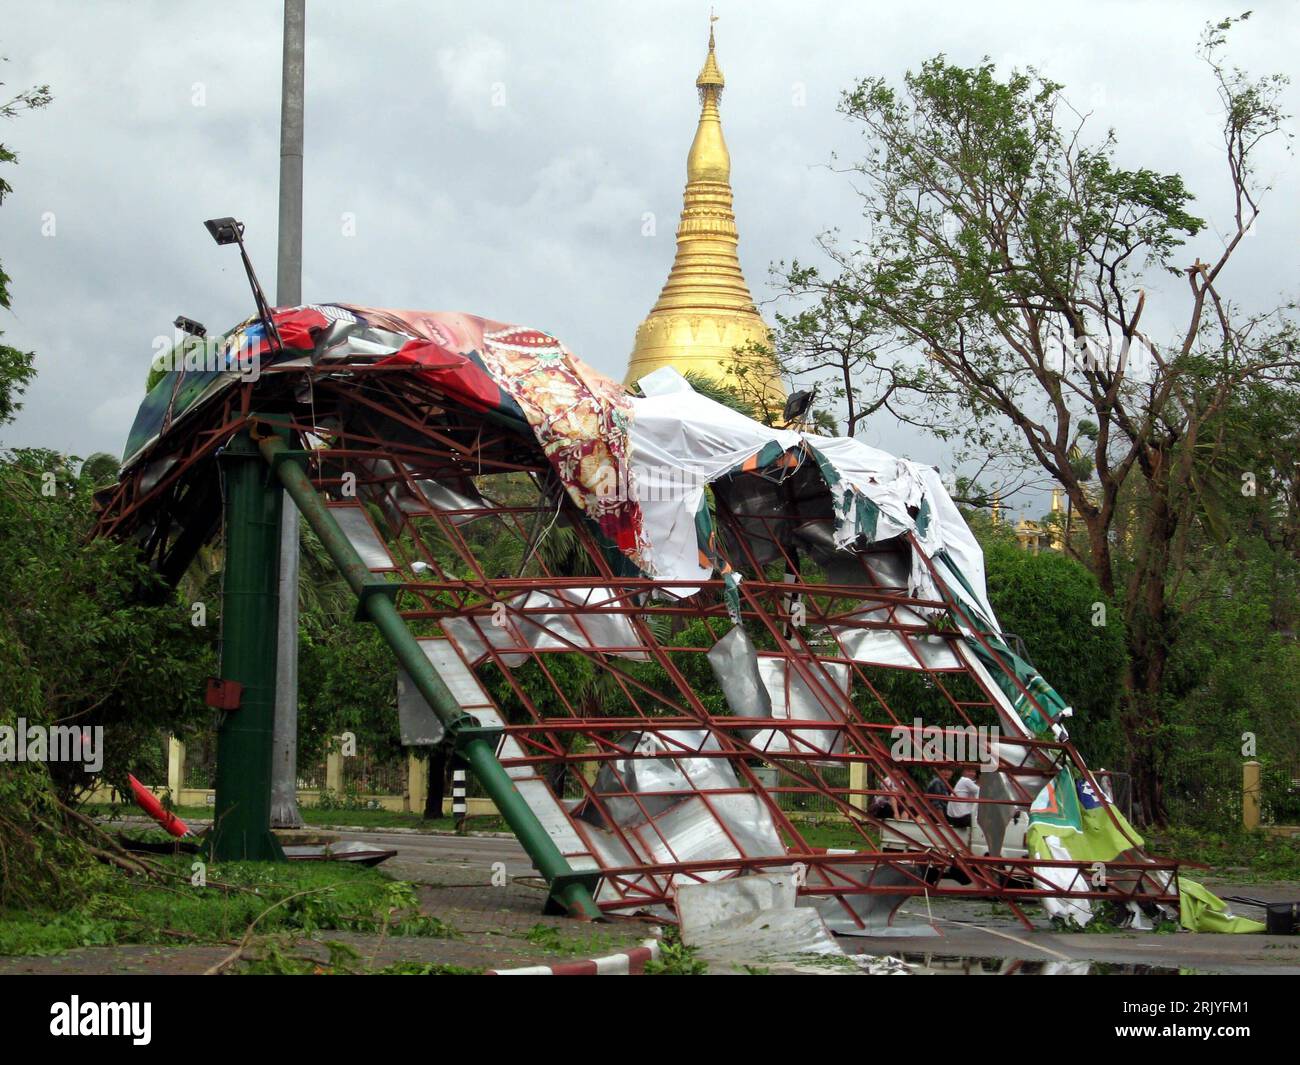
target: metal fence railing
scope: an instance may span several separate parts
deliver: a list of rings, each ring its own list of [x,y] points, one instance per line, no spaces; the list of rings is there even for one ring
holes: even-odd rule
[[[356,756],[343,758],[343,782],[345,791],[371,795],[405,795],[407,788],[407,760],[379,760],[364,752],[359,752]]]
[[[407,763],[405,758],[381,760],[362,752],[355,756],[343,759],[343,791],[361,794],[388,796],[401,796],[407,792]],[[187,744],[183,787],[197,790],[210,789],[215,786],[216,770],[215,744],[197,741]],[[323,757],[320,761],[298,765],[297,789],[301,791],[318,791],[327,787],[327,762]],[[155,778],[162,783],[166,780],[166,759]]]
[[[1280,824],[1293,825],[1300,824],[1300,761],[1273,765],[1265,764],[1261,773],[1261,818],[1265,824]]]
[[[326,785],[327,773],[327,762],[323,758],[318,762],[305,766],[300,763],[297,767],[298,774],[297,785],[298,790],[310,791],[323,789]]]
[[[1229,830],[1241,826],[1243,817],[1243,763],[1236,758],[1181,758],[1167,767],[1164,778],[1166,806],[1172,823],[1219,830]],[[1300,761],[1262,763],[1260,770],[1259,803],[1261,824],[1269,825],[1300,824]]]
[[[195,789],[210,789],[215,787],[216,761],[216,745],[214,740],[206,737],[194,740],[186,744],[183,787]],[[166,779],[165,771],[162,779]]]
[[[840,807],[825,795],[818,792],[776,791],[777,805],[784,811],[797,814],[828,815],[841,813]],[[837,791],[849,788],[849,766],[820,767],[820,774],[828,787]],[[776,788],[792,788],[807,787],[799,779],[779,770],[768,770],[776,775]],[[865,799],[857,799],[860,804],[865,805]],[[869,782],[868,787],[880,786]]]
[[[1242,814],[1242,770],[1240,762],[1232,759],[1190,757],[1176,760],[1165,767],[1163,784],[1165,804],[1172,824],[1223,830],[1240,825]]]

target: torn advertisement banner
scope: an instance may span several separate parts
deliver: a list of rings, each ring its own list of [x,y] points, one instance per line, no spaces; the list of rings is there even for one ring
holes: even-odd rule
[[[968,638],[965,643],[978,660],[988,668],[989,675],[1009,699],[1014,710],[1031,735],[1041,739],[1064,739],[1064,731],[1057,720],[1071,717],[1074,711],[1032,665],[1017,655],[997,639],[989,638],[986,646],[979,640]]]
[[[1035,850],[1039,840],[1055,836],[1071,858],[1082,861],[1110,861],[1126,850],[1143,846],[1144,841],[1115,806],[1097,794],[1087,780],[1075,777],[1069,767],[1064,767],[1054,780],[1045,785],[1031,806],[1029,827],[1026,834],[1026,845],[1032,855],[1049,857]]]
[[[676,371],[663,367],[642,385],[646,397],[630,399],[630,421],[627,425],[631,471],[627,481],[636,493],[647,543],[641,559],[646,573],[667,581],[703,581],[712,576],[715,566],[704,531],[697,528],[697,517],[703,507],[706,487],[735,472],[755,472],[771,466],[786,469],[808,461],[817,465],[830,497],[835,518],[834,543],[841,551],[915,532],[928,558],[946,558],[946,567],[962,577],[949,589],[997,632],[996,619],[987,599],[982,551],[933,468],[899,458],[852,438],[829,437],[769,427],[696,392],[686,381],[668,381]],[[912,593],[940,598],[924,559],[914,557],[909,582]]]
[[[1196,932],[1233,933],[1264,933],[1267,927],[1264,922],[1234,915],[1225,903],[1202,885],[1184,877],[1179,877],[1180,906],[1179,911],[1180,923],[1185,930]]]
[[[1143,846],[1142,838],[1113,804],[1097,794],[1085,779],[1076,779],[1069,767],[1064,767],[1054,780],[1047,782],[1030,807],[1030,824],[1025,837],[1026,850],[1031,857],[1044,860],[1102,863],[1112,861],[1126,851]],[[1042,900],[1049,915],[1071,919],[1085,926],[1093,915],[1089,900],[1063,900],[1048,897]],[[1033,869],[1036,876],[1066,891],[1075,889],[1080,870],[1040,866]],[[1098,871],[1104,878],[1104,866]]]

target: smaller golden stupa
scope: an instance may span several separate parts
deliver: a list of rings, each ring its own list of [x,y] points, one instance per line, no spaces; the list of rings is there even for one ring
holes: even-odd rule
[[[701,107],[697,130],[687,158],[687,177],[682,215],[676,236],[676,257],[658,300],[638,329],[625,381],[629,386],[659,367],[672,366],[684,374],[691,371],[737,388],[740,383],[735,373],[738,348],[755,343],[770,349],[771,333],[756,308],[744,278],[737,255],[738,238],[730,179],[730,158],[722,132],[719,104],[725,81],[716,60],[714,32],[711,24],[707,58],[696,80]],[[766,359],[747,375],[741,393],[765,392],[768,402],[783,403],[785,393],[774,365]]]

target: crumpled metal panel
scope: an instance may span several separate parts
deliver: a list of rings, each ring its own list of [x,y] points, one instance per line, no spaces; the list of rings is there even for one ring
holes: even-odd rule
[[[1007,831],[1013,817],[1019,815],[1008,806],[981,803],[976,810],[976,820],[984,836],[990,854],[1001,855]],[[982,799],[1014,800],[1020,797],[1013,794],[1009,779],[1001,772],[981,772],[979,779],[979,794]]]
[[[710,797],[709,804],[720,823],[735,840],[746,857],[761,857],[787,854],[787,848],[778,831],[769,806],[758,793],[737,793]]]
[[[733,962],[776,961],[804,959],[809,955],[844,955],[821,916],[813,907],[798,907],[797,878],[793,870],[782,870],[706,884],[682,885],[677,892],[676,901],[682,940],[710,961]]]
[[[833,636],[838,639],[847,656],[860,663],[890,668],[917,670],[924,668],[935,670],[960,670],[965,668],[946,638],[930,635],[911,635],[889,630],[856,628],[834,625],[828,627]]]
[[[760,673],[756,649],[748,632],[742,625],[736,625],[707,652],[707,660],[730,709],[736,716],[767,719],[773,716],[773,698]],[[763,734],[758,730],[740,730],[737,735],[746,742],[754,742],[756,736]]]
[[[571,867],[580,871],[598,868],[599,862],[576,832],[565,808],[533,766],[515,765],[505,767],[522,796],[561,851],[570,857]],[[500,727],[503,723],[498,711],[476,677],[446,639],[423,639],[418,642],[461,709],[474,716],[482,725]],[[445,730],[440,721],[411,682],[408,673],[398,669],[398,705],[403,745],[431,745],[441,741]],[[502,740],[498,755],[503,761],[524,759],[526,753],[519,741],[507,735]]]
[[[642,642],[633,629],[627,615],[621,612],[600,610],[601,604],[612,602],[621,605],[610,588],[557,589],[552,593],[537,591],[528,593],[521,607],[531,610],[552,606],[592,607],[591,611],[581,611],[576,613],[532,614],[517,618],[516,622],[527,644],[534,648],[568,649],[572,645],[583,647],[599,647],[619,656],[639,661],[648,661],[648,653],[639,649]]]
[[[907,590],[911,579],[913,563],[910,552],[900,551],[874,551],[868,553],[863,557],[881,586]]]
[[[505,721],[475,675],[463,661],[449,639],[425,638],[417,641],[459,706],[485,727],[502,728]],[[421,745],[425,742],[414,737],[436,729],[440,739],[444,730],[431,709],[411,683],[408,674],[399,666],[398,687],[399,709],[403,745]],[[527,755],[519,741],[508,735],[502,738],[497,757],[504,760],[521,760]],[[506,774],[517,780],[537,777],[535,768],[525,765],[505,766]],[[426,714],[433,718],[435,724],[430,724]]]
[[[715,737],[703,730],[672,730],[661,734],[641,733],[632,750],[639,756],[605,762],[593,787],[607,815],[636,842],[643,862],[674,862],[785,854],[785,849],[768,806],[757,794],[728,792],[744,787],[727,758],[689,757],[689,751],[720,750]],[[590,805],[579,814],[604,829],[599,813],[592,818]]]
[[[481,514],[461,514],[448,512],[467,510],[487,511],[491,507],[480,495],[469,480],[465,479],[460,489],[416,474],[406,464],[401,467],[403,476],[398,475],[399,467],[386,459],[369,460],[354,460],[354,465],[376,481],[388,483],[379,501],[386,516],[394,526],[400,525],[404,515],[420,515],[436,511],[447,515],[447,520],[454,525],[461,525],[479,518]],[[410,489],[413,483],[415,492]]]
[[[800,524],[793,530],[793,539],[824,572],[827,584],[869,585],[906,591],[911,583],[914,561],[910,551],[899,545],[895,550],[896,541],[884,541],[863,552],[850,552],[837,547],[835,543],[835,526],[831,520],[815,520]]]
[[[792,532],[793,539],[824,572],[826,583],[858,586],[879,583],[871,572],[864,567],[859,554],[844,551],[836,547],[834,542],[835,528],[832,520],[818,520],[801,524]]]
[[[671,863],[782,855],[786,853],[769,811],[757,796],[739,794],[711,797],[708,804],[700,797],[686,799],[633,831],[654,862]],[[734,870],[696,872],[691,876],[711,880],[734,876]]]
[[[770,697],[773,718],[779,720],[842,723],[846,720],[851,678],[849,667],[844,663],[804,660],[804,666],[820,684],[826,695],[815,691],[788,659],[774,655],[759,655],[757,664],[761,679]],[[774,753],[787,751],[803,754],[839,754],[844,750],[843,733],[837,730],[799,730],[788,732],[770,729],[756,735],[751,742],[761,750]]]
[[[606,869],[628,867],[644,863],[644,856],[631,850],[613,832],[581,822],[581,831],[589,842],[590,851],[599,868]],[[626,892],[649,883],[649,878],[633,875],[624,883],[616,885],[608,879],[603,880],[596,896],[598,902],[622,898]]]
[[[475,714],[483,724],[500,724],[500,718],[490,698],[447,639],[426,638],[416,641],[462,710]],[[441,722],[411,681],[408,673],[398,666],[398,709],[402,744],[406,746],[434,745],[441,742],[445,731]]]
[[[706,656],[729,706],[737,716],[836,723],[843,723],[849,702],[850,670],[845,663],[805,662],[806,666],[823,684],[820,693],[780,655],[758,655],[747,631],[738,625],[712,647]],[[763,729],[739,731],[740,737],[760,750],[771,753],[838,754],[844,750],[843,736],[839,731]]]
[[[876,936],[912,935],[931,936],[936,934],[932,925],[910,921],[895,925],[895,913],[910,896],[908,892],[894,893],[850,894],[811,896],[809,900],[833,932],[843,935]],[[915,884],[907,875],[888,866],[868,863],[837,866],[837,871],[857,882],[870,884],[878,889]]]
[[[397,695],[400,741],[403,746],[435,746],[442,742],[445,735],[445,729],[441,721],[415,686],[406,670],[399,666],[397,674]]]
[[[501,652],[516,648],[571,650],[575,648],[586,650],[599,648],[602,652],[635,661],[646,661],[649,657],[626,614],[613,610],[602,610],[600,606],[614,599],[613,591],[602,587],[588,588],[566,588],[522,593],[507,601],[506,625],[495,625],[476,617],[445,618],[442,622],[443,631],[454,641],[470,663],[477,664],[487,655],[489,646]],[[524,663],[529,655],[508,653],[501,656],[503,664],[512,669]],[[576,607],[592,608],[570,613],[546,613],[547,608]],[[538,611],[526,615],[520,611]]]
[[[725,532],[729,555],[734,558],[751,558],[758,565],[765,565],[782,557],[780,542],[784,535],[787,523],[779,520],[787,515],[789,508],[786,498],[777,484],[758,477],[735,478],[724,486],[715,486],[715,491],[725,495],[727,504],[736,518],[736,530],[726,527]],[[743,536],[746,547],[742,548],[737,533]],[[765,519],[779,519],[768,523]]]
[[[497,626],[479,617],[445,617],[440,624],[445,634],[452,640],[468,662],[477,666],[487,655],[489,647],[500,651],[527,646],[512,624]],[[528,660],[527,654],[502,654],[501,661],[508,668],[516,668]]]
[[[495,717],[496,711],[493,702],[476,677],[446,639],[426,638],[418,641],[425,654],[462,709],[470,710],[489,709]]]
[[[700,791],[713,791],[741,786],[726,759],[680,756],[688,751],[719,750],[716,739],[708,732],[671,730],[663,733],[630,733],[620,738],[619,744],[632,750],[633,756],[603,762],[593,787],[613,821],[624,828],[641,824]]]
[[[628,758],[602,762],[592,790],[602,798],[606,813],[620,827],[628,828],[638,825],[668,809],[680,800],[679,795],[692,793],[690,782],[675,761],[665,758]],[[656,746],[654,735],[647,733],[639,736],[634,742],[634,750],[647,755],[652,755],[663,749]],[[679,794],[665,795],[641,794],[651,792],[670,792]],[[638,798],[618,794],[627,791]],[[620,742],[628,742],[631,737],[623,737]]]
[[[587,845],[579,838],[567,813],[561,803],[542,779],[534,777],[515,780],[515,785],[519,792],[562,853],[568,856],[590,853]],[[571,859],[570,865],[578,864]]]

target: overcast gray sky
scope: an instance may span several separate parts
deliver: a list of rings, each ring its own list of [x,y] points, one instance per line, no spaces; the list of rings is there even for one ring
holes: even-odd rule
[[[697,2],[308,0],[304,298],[464,311],[550,330],[596,368],[621,377],[637,325],[655,299],[670,264],[687,152],[698,109],[693,81],[705,54],[709,3]],[[8,343],[38,352],[39,376],[2,444],[120,453],[142,391],[153,343],[179,312],[223,331],[252,310],[236,253],[212,244],[201,220],[231,213],[246,221],[251,254],[269,290],[275,276],[281,5],[273,1],[0,2],[1,92],[48,82],[56,102],[0,128],[0,139],[21,153],[6,175],[16,190],[0,210],[0,261],[12,278],[13,312],[0,319]],[[1199,197],[1195,210],[1226,227],[1229,208],[1213,86],[1193,51],[1203,23],[1245,6],[1195,0],[1144,3],[716,2],[719,60],[727,80],[722,117],[732,156],[742,262],[757,300],[769,298],[768,263],[811,253],[816,232],[837,225],[850,237],[860,222],[848,180],[824,167],[834,150],[852,155],[858,133],[834,110],[840,91],[863,75],[900,75],[940,51],[969,64],[987,55],[1003,67],[1033,65],[1067,86],[1072,102],[1118,133],[1122,164],[1180,171]],[[1295,291],[1300,247],[1300,163],[1275,149],[1261,167],[1273,184],[1256,234],[1226,285],[1246,304],[1267,304]],[[1289,70],[1300,47],[1300,12],[1293,3],[1265,2],[1233,37],[1231,57],[1254,74]],[[864,434],[868,443],[941,464],[943,448],[881,417]],[[1178,320],[1178,302],[1151,301],[1144,325]],[[1212,227],[1186,254],[1210,258],[1219,242]],[[647,211],[656,216],[655,236],[642,235]]]

